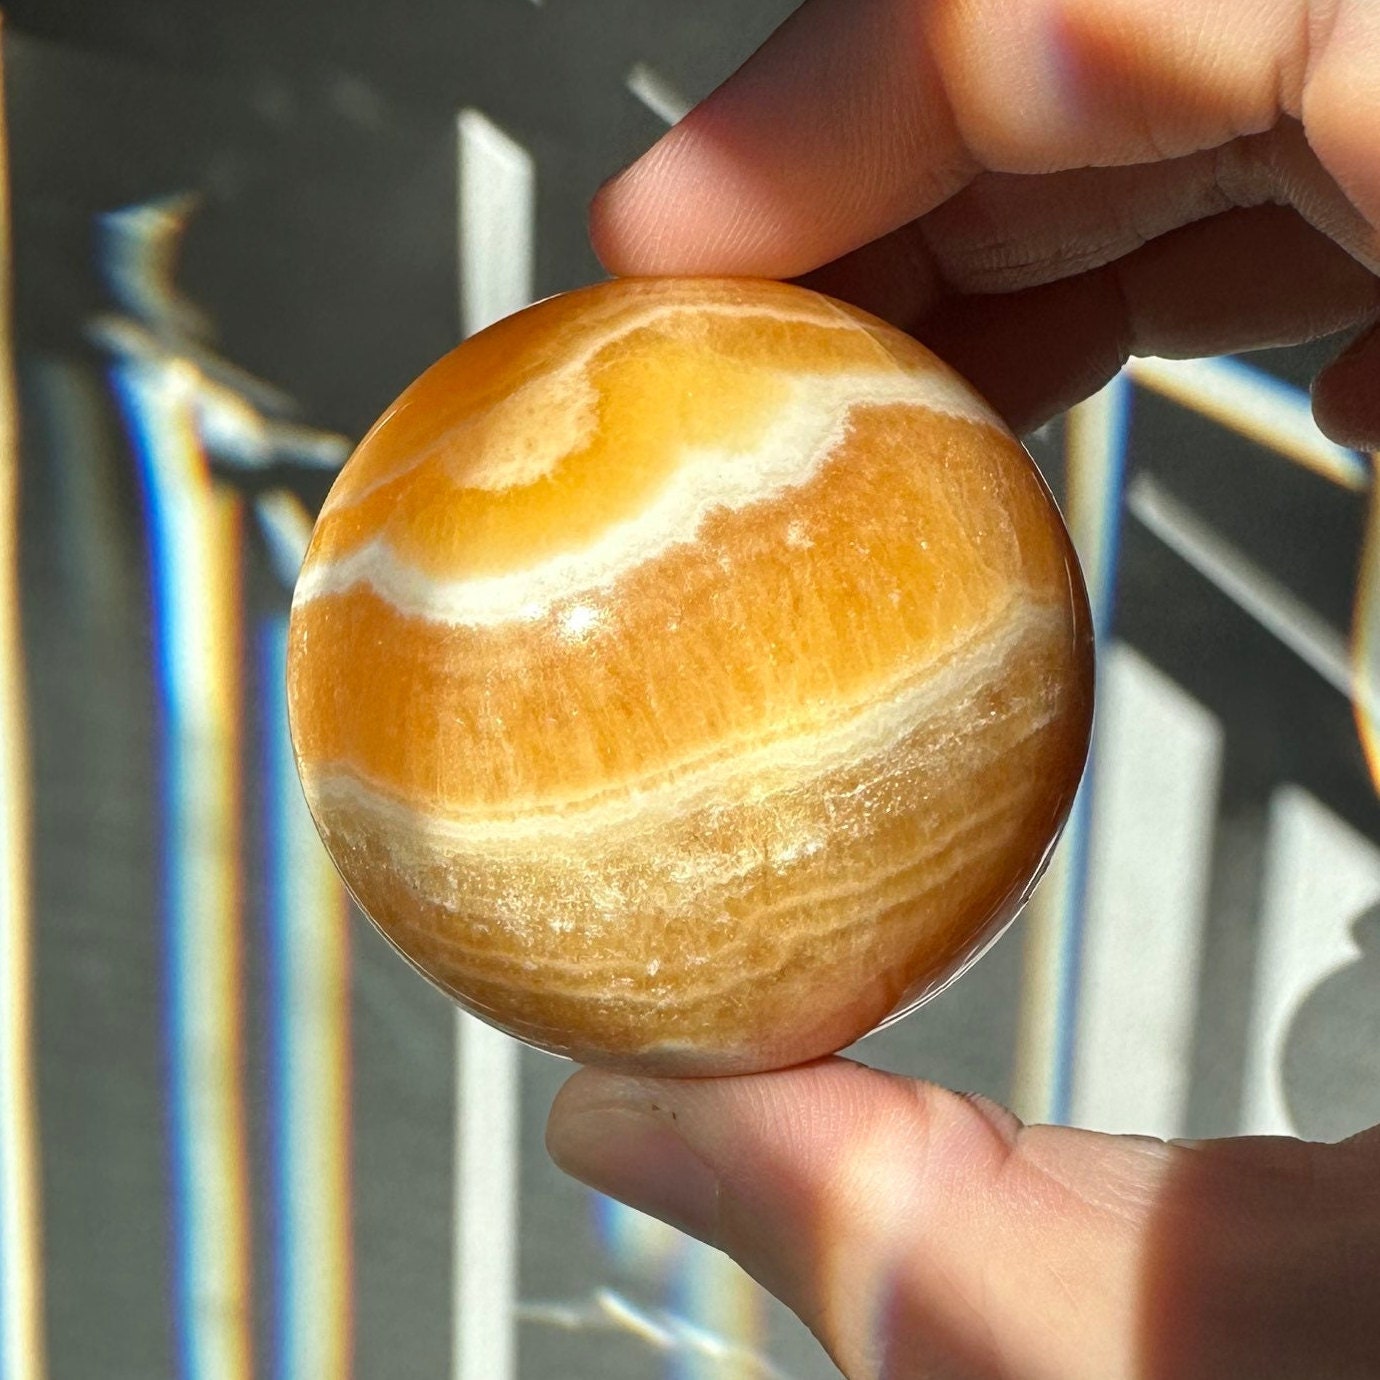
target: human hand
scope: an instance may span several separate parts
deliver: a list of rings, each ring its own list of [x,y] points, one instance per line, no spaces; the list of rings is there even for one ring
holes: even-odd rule
[[[917,334],[988,396],[1018,431],[1026,431],[1099,388],[1131,354],[1182,356],[1235,352],[1365,326],[1355,346],[1321,374],[1314,391],[1317,421],[1336,441],[1366,449],[1380,446],[1380,183],[1380,8],[1369,0],[809,0],[743,69],[597,196],[591,217],[595,248],[612,272],[797,276]]]
[[[600,195],[593,212],[595,247],[614,272],[794,275],[913,331],[966,374],[1022,430],[1096,390],[1131,353],[1186,355],[1235,351],[1362,327],[1357,343],[1318,378],[1314,403],[1322,427],[1343,444],[1380,447],[1380,86],[1380,6],[1358,0],[811,0],[746,68]],[[771,1074],[688,1084],[579,1072],[556,1100],[547,1137],[554,1158],[573,1175],[725,1249],[807,1321],[848,1376],[1095,1380],[1370,1376],[1380,1375],[1380,1128],[1336,1147],[1260,1138],[1184,1146],[1021,1124],[1000,1107],[835,1060]]]
[[[850,1380],[1372,1380],[1380,1366],[1380,1128],[1335,1147],[1264,1137],[1181,1145],[1046,1126],[1022,1127],[1011,1114],[985,1101],[833,1059],[778,1073],[694,1082],[623,1078],[586,1069],[557,1095],[547,1141],[557,1163],[577,1177],[726,1251],[808,1323]]]

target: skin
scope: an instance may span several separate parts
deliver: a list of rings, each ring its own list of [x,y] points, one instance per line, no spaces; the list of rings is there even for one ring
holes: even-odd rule
[[[1363,0],[809,0],[742,70],[598,195],[592,214],[595,248],[614,273],[723,273],[802,278],[909,329],[957,365],[1023,431],[1099,388],[1131,353],[1185,356],[1247,349],[1353,330],[1354,342],[1314,382],[1314,410],[1322,430],[1343,444],[1380,449],[1380,5]],[[1183,1145],[1032,1125],[985,1101],[833,1059],[778,1073],[698,1082],[634,1079],[581,1070],[558,1095],[547,1130],[550,1153],[571,1175],[722,1248],[805,1319],[847,1376],[1094,1380],[1374,1376],[1380,1346],[1380,1127],[1334,1146],[1263,1137]]]

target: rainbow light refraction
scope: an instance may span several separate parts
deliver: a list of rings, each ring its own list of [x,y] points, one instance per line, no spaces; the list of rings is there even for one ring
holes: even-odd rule
[[[45,1374],[44,1287],[41,1234],[40,1137],[34,1067],[33,921],[30,882],[31,830],[28,731],[18,569],[20,532],[18,427],[10,330],[11,272],[7,127],[5,121],[3,56],[0,52],[0,1380],[41,1380]]]
[[[352,1208],[350,1198],[349,952],[345,893],[306,814],[292,761],[282,689],[286,597],[305,546],[311,518],[284,489],[262,490],[253,501],[267,549],[284,587],[281,612],[264,620],[246,650],[244,498],[210,469],[211,456],[245,470],[287,460],[313,467],[341,462],[344,439],[264,412],[285,407],[280,395],[222,360],[188,333],[200,315],[181,300],[170,277],[178,243],[195,204],[189,197],[170,197],[102,217],[103,264],[113,296],[126,313],[97,320],[91,333],[116,358],[109,375],[134,453],[144,507],[152,602],[152,647],[160,733],[164,1041],[171,1213],[172,1322],[179,1375],[192,1380],[236,1380],[261,1372],[283,1377],[348,1376],[352,1362]],[[247,944],[257,935],[243,879],[255,845],[263,852],[268,1094],[262,1115],[252,1103],[246,1066]],[[258,764],[265,785],[262,835],[246,836],[242,762],[250,722],[259,728]],[[252,1224],[260,1196],[266,1199],[268,1291],[252,1278]],[[270,1150],[265,1183],[254,1183],[250,1147],[260,1118]],[[267,1291],[267,1355],[255,1358],[255,1311]]]
[[[301,795],[288,735],[285,696],[286,616],[261,623],[257,639],[261,691],[259,702],[264,779],[270,808],[265,817],[264,844],[268,865],[265,928],[269,992],[271,1188],[274,1230],[274,1373],[283,1380],[328,1376],[347,1380],[352,1368],[352,1229],[350,1143],[350,950],[346,894],[316,832]]]
[[[1098,743],[1095,729],[1088,765],[1067,824],[1044,877],[1027,908],[1025,920],[1025,966],[1013,1098],[1022,1116],[1061,1122],[1069,1117],[1088,863],[1089,835],[1092,826]],[[1126,474],[1131,388],[1124,373],[1070,413],[1066,425],[1066,518],[1084,570],[1097,644],[1104,648],[1112,627]]]
[[[195,425],[187,376],[134,363],[115,366],[113,380],[140,466],[152,569],[155,668],[162,732],[163,911],[166,1061],[175,1339],[180,1375],[189,1380],[246,1380],[253,1372],[250,1243],[250,1177],[243,1058],[243,969],[240,752],[242,711],[241,505],[236,496],[215,489]]]
[[[169,1222],[166,1281],[179,1380],[348,1378],[355,1360],[357,1255],[370,1249],[351,1153],[356,1060],[369,1026],[351,1023],[351,953],[346,896],[303,807],[283,710],[284,618],[312,514],[268,469],[280,465],[329,470],[344,460],[345,439],[294,421],[290,400],[217,356],[175,283],[176,252],[197,200],[178,195],[103,217],[97,232],[115,310],[90,332],[115,360],[108,372],[140,490],[151,603],[149,661],[158,725],[158,797],[128,807],[153,813],[159,844],[158,911],[129,921],[158,927],[162,967],[162,1080]],[[1067,428],[1068,516],[1083,559],[1104,650],[1115,637],[1122,525],[1139,522],[1322,679],[1319,696],[1349,694],[1367,770],[1380,790],[1380,494],[1372,458],[1327,441],[1314,426],[1306,392],[1237,359],[1132,361],[1102,395],[1077,409]],[[522,1294],[524,1253],[547,1249],[520,1189],[539,1142],[519,1100],[533,1055],[464,1017],[446,1035],[456,1054],[457,1120],[430,1128],[454,1150],[453,1286],[447,1307],[453,1380],[512,1380],[524,1371],[524,1340],[535,1327],[612,1332],[645,1348],[648,1371],[704,1380],[773,1376],[771,1300],[727,1259],[604,1197],[590,1196],[594,1241],[574,1300],[534,1301]],[[7,322],[0,329],[0,1380],[42,1380],[48,1370],[44,1299],[63,1283],[45,1274],[40,1086],[48,1098],[63,1076],[39,1065],[36,974],[71,959],[44,940],[33,836],[31,722],[48,727],[41,695],[26,695],[27,658],[20,566],[19,458]],[[1368,506],[1349,636],[1269,583],[1269,570],[1234,558],[1200,515],[1161,484],[1128,433],[1135,400],[1149,393],[1191,413],[1204,452],[1215,429],[1237,435]],[[1117,745],[1104,742],[1028,920],[1014,1101],[1026,1117],[1076,1119],[1075,1056],[1092,1042],[1080,1022],[1092,984],[1083,958],[1092,842],[1107,836],[1108,775],[1095,768]],[[463,330],[526,303],[547,246],[538,242],[539,187],[541,139],[527,146],[472,108],[460,114],[457,234],[436,249],[461,275]],[[640,61],[626,71],[624,94],[670,123],[690,105],[662,73]],[[9,228],[0,219],[0,315],[8,317]],[[266,559],[278,577],[274,604],[256,567]]]

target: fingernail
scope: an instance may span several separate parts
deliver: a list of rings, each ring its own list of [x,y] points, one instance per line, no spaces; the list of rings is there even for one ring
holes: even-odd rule
[[[646,1109],[595,1105],[565,1117],[549,1137],[549,1150],[560,1169],[596,1189],[706,1242],[714,1239],[719,1181],[678,1135],[671,1111],[650,1104]]]

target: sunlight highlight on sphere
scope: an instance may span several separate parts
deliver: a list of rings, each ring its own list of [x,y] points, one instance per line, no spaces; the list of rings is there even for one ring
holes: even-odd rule
[[[866,315],[800,288],[751,280],[643,280],[607,283],[540,303],[471,338],[414,382],[361,443],[323,506],[293,603],[288,697],[303,788],[329,851],[361,905],[399,950],[466,1008],[525,1041],[582,1061],[656,1073],[721,1074],[782,1066],[840,1049],[944,983],[1013,917],[1042,866],[1071,802],[1086,754],[1092,706],[1092,641],[1083,582],[1057,510],[1029,457],[972,389],[912,339]]]

